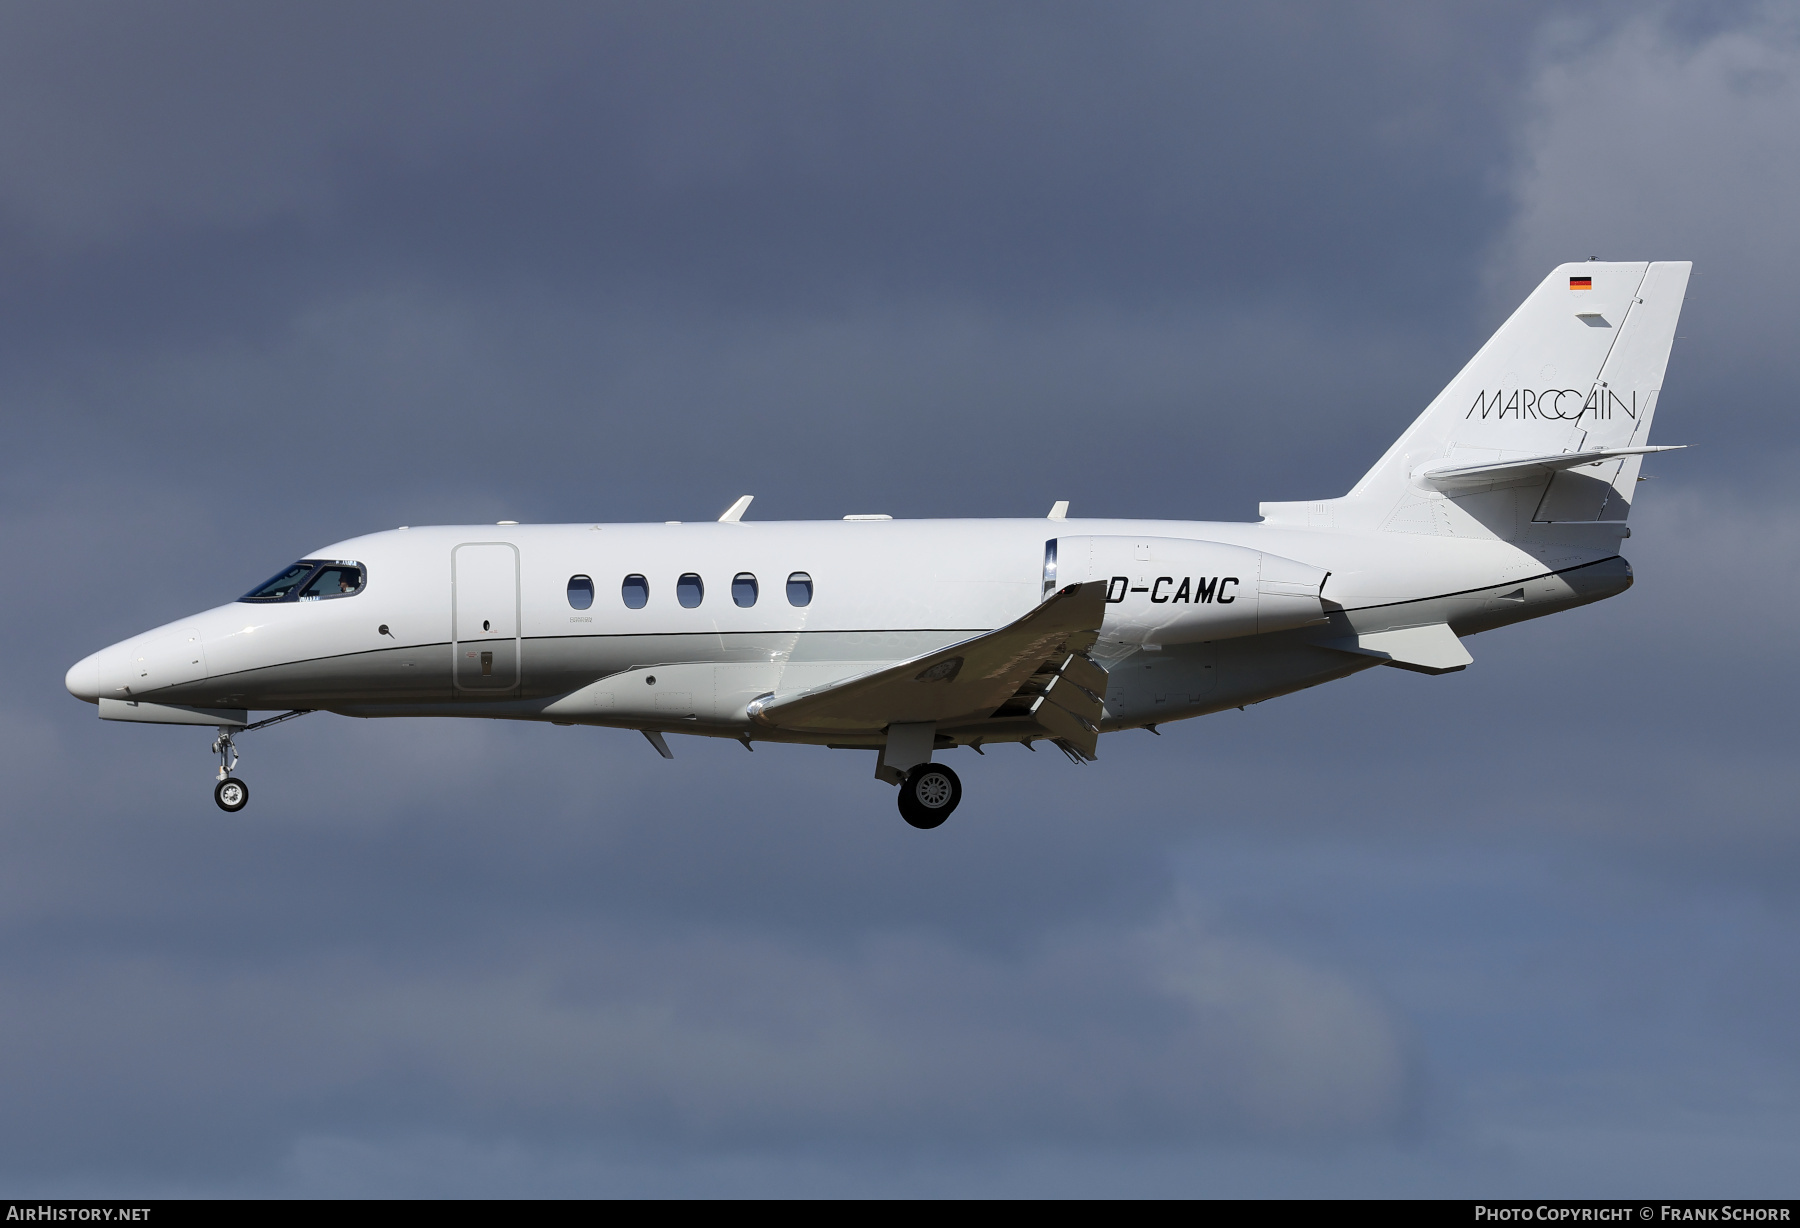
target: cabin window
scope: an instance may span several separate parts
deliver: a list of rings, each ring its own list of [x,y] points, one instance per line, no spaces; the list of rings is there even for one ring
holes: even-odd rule
[[[317,561],[300,561],[246,594],[238,600],[250,602],[271,602],[289,599],[318,566]]]
[[[624,578],[621,591],[624,604],[631,609],[641,609],[647,604],[649,597],[649,588],[647,578],[640,574],[631,574]]]
[[[759,594],[758,582],[754,574],[745,572],[734,576],[731,588],[733,601],[738,607],[748,608],[755,605]]]
[[[594,599],[595,591],[592,579],[586,575],[577,575],[570,577],[567,586],[567,600],[572,609],[585,610],[590,608]]]
[[[306,601],[351,596],[361,591],[364,585],[364,571],[361,566],[351,563],[331,563],[322,567],[300,592],[297,600]]]
[[[684,608],[696,608],[703,602],[704,586],[701,577],[694,573],[684,573],[677,581],[676,590],[678,602]]]
[[[788,578],[786,584],[786,596],[792,606],[803,607],[809,605],[813,595],[813,581],[809,574],[804,572],[794,572]]]

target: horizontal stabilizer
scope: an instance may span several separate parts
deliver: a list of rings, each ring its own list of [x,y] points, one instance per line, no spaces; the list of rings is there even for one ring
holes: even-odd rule
[[[865,733],[879,731],[894,723],[934,722],[940,725],[984,718],[1015,695],[1023,684],[1051,660],[1058,661],[1091,645],[1104,619],[1106,583],[1092,581],[1068,585],[1014,622],[946,648],[823,687],[787,696],[766,697],[749,704],[749,716],[764,727],[795,731]]]
[[[1667,445],[1590,450],[1533,456],[1492,462],[1465,464],[1443,461],[1431,462],[1414,470],[1414,478],[1441,491],[1461,491],[1503,482],[1546,478],[1559,471],[1600,464],[1613,459],[1681,449],[1687,445]]]
[[[1472,657],[1452,630],[1444,623],[1352,636],[1320,642],[1320,646],[1340,651],[1380,658],[1387,664],[1417,672],[1437,674],[1459,671],[1472,663]]]

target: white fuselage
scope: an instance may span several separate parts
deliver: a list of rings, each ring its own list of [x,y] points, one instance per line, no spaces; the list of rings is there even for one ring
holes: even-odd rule
[[[351,538],[307,557],[360,564],[367,581],[353,596],[277,603],[228,602],[90,655],[69,671],[68,688],[81,699],[215,710],[319,709],[360,716],[480,716],[798,741],[827,739],[757,729],[745,710],[752,700],[816,688],[989,632],[1028,612],[1046,595],[1046,542],[1077,539],[1117,541],[1109,569],[1128,573],[1090,655],[1108,670],[1103,729],[1141,726],[1258,701],[1380,663],[1319,646],[1326,639],[1443,622],[1460,636],[1613,595],[1631,583],[1617,549],[1622,526],[1598,524],[1516,541],[1242,523],[1017,519],[415,527]],[[1204,542],[1254,551],[1325,571],[1324,620],[1274,630],[1217,622],[1177,585],[1205,563]],[[1064,551],[1058,583],[1111,576],[1075,574],[1091,552]],[[1231,579],[1216,595],[1255,590],[1236,575],[1195,577],[1194,591]],[[630,576],[643,577],[648,600],[630,609],[621,588]],[[798,572],[811,580],[807,604],[790,603],[787,582]],[[589,577],[594,595],[585,609],[571,599],[571,577]],[[700,577],[698,604],[677,600],[682,575]],[[755,577],[754,602],[734,600],[733,579]]]

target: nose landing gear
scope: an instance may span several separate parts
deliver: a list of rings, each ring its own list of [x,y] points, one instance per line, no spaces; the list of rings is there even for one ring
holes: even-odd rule
[[[215,802],[222,810],[235,814],[246,806],[249,796],[248,784],[233,775],[239,759],[239,753],[234,741],[234,734],[251,732],[307,714],[311,710],[294,710],[278,716],[238,728],[220,726],[211,750],[220,757],[214,794]]]
[[[233,739],[233,730],[229,727],[219,727],[218,734],[212,745],[213,752],[219,756],[220,760],[214,792],[215,801],[221,809],[234,814],[247,804],[249,792],[246,784],[231,774],[235,770],[239,755]]]
[[[898,801],[901,815],[908,824],[918,829],[931,829],[940,826],[956,808],[961,799],[962,787],[956,773],[946,766],[925,761],[911,768],[902,780]]]

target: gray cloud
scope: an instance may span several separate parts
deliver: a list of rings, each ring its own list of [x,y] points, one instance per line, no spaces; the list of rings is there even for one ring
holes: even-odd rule
[[[1097,7],[992,5],[850,10],[804,5],[569,8],[322,7],[273,19],[205,8],[147,13],[50,7],[14,9],[11,123],[0,127],[13,170],[0,184],[17,226],[16,327],[66,327],[71,317],[124,332],[238,329],[281,318],[282,291],[398,280],[479,287],[553,287],[574,298],[701,302],[706,313],[792,303],[823,311],[908,297],[1034,304],[1048,298],[1142,304],[1218,296],[1263,298],[1298,287],[1326,295],[1353,273],[1368,296],[1412,301],[1398,258],[1462,261],[1505,204],[1485,170],[1504,139],[1497,104],[1528,49],[1529,28],[1501,6],[1451,22],[1428,6],[1396,6],[1368,21],[1310,6],[1274,6],[1249,14],[1152,5],[1125,22]]]
[[[610,927],[536,927],[530,935],[493,935],[433,967],[349,949],[249,962],[86,958],[79,973],[47,968],[8,985],[9,1100],[22,1110],[6,1144],[13,1163],[52,1160],[80,1149],[91,1160],[157,1165],[270,1163],[284,1139],[261,1120],[273,1111],[286,1126],[356,1118],[367,1126],[431,1121],[540,1137],[573,1131],[645,1145],[777,1150],[831,1140],[834,1147],[991,1148],[998,1140],[1136,1143],[1204,1134],[1275,1138],[1383,1135],[1403,1123],[1411,1095],[1404,1051],[1386,1010],[1363,989],[1292,958],[1188,930],[1150,944],[1054,940],[1022,959],[992,959],[930,937],[874,936],[843,955],[807,951],[793,941],[704,930],[649,937]],[[91,1091],[72,1097],[68,1071],[79,1066]],[[63,1014],[43,1004],[78,998],[87,1009]],[[130,1019],[130,1037],[116,1036],[116,1017]]]
[[[1792,389],[1792,364],[1783,340],[1791,330],[1787,286],[1800,257],[1788,218],[1800,201],[1800,137],[1791,121],[1800,88],[1800,30],[1786,7],[1755,4],[1735,24],[1695,32],[1650,13],[1612,28],[1549,40],[1530,93],[1517,186],[1518,209],[1496,250],[1496,260],[1517,279],[1550,262],[1551,252],[1636,252],[1696,260],[1696,274],[1669,378],[1670,404],[1695,407],[1674,429],[1709,447],[1693,455],[1692,464],[1772,477],[1765,468],[1793,450],[1785,430],[1770,451],[1771,401]]]

